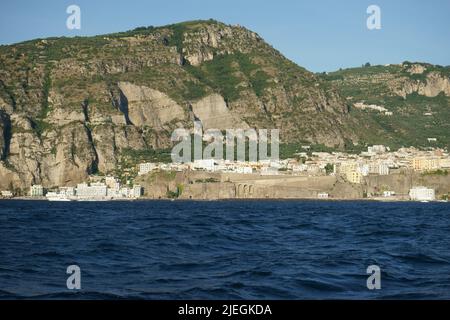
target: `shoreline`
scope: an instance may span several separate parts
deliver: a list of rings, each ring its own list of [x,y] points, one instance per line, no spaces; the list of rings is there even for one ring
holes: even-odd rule
[[[75,203],[80,202],[149,202],[153,201],[158,202],[208,202],[245,201],[249,202],[264,201],[275,201],[280,202],[284,201],[289,202],[295,201],[312,202],[374,202],[397,203],[449,203],[445,200],[421,201],[417,201],[406,199],[394,199],[372,198],[356,198],[352,199],[346,198],[331,198],[327,199],[317,198],[234,198],[212,199],[194,199],[196,198],[188,199],[183,198],[177,199],[163,198],[159,199],[142,197],[137,199],[86,199],[66,201],[50,201],[44,197],[45,198],[19,197],[15,197],[11,198],[0,198],[0,201],[31,201],[54,202],[71,202]]]

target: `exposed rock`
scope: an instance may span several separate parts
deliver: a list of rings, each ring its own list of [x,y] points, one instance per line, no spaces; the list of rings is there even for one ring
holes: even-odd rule
[[[98,158],[98,168],[100,172],[107,173],[113,171],[117,167],[119,156],[123,150],[129,148],[129,149],[140,150],[146,147],[145,142],[140,134],[134,126],[119,126],[108,124],[104,124],[93,127],[92,136],[94,144],[96,147]]]
[[[10,118],[11,118],[11,121],[14,128],[19,131],[33,131],[33,127],[31,122],[29,118],[24,115],[20,114],[12,114]]]
[[[429,97],[435,97],[441,93],[443,93],[447,96],[450,96],[450,79],[441,75],[440,73],[436,72],[430,72],[426,77],[424,81],[417,80],[403,79],[403,81],[399,82],[394,90],[395,94],[400,96],[404,98],[408,95],[413,93],[417,93],[424,96]]]
[[[42,177],[40,182],[47,187],[51,187],[71,185],[73,186],[80,182],[85,181],[89,174],[94,171],[93,166],[97,166],[98,161],[96,151],[92,143],[88,129],[82,123],[72,123],[72,124],[62,127],[59,133],[54,132],[47,137],[47,141],[54,141],[54,145],[50,152],[45,155],[40,167]]]
[[[237,51],[242,52],[249,52],[252,48],[251,44],[257,43],[263,40],[257,35],[257,34],[240,26],[230,26],[220,23],[207,23],[203,25],[197,25],[191,31],[184,34],[183,45],[183,54],[188,62],[194,66],[198,66],[204,62],[213,60],[215,54],[230,54]]]
[[[10,144],[10,151],[7,159],[8,163],[12,169],[11,171],[15,171],[18,174],[21,184],[13,187],[21,187],[35,183],[41,182],[40,171],[40,154],[42,150],[39,139],[30,131],[25,131],[23,132],[17,132],[13,133]]]
[[[7,103],[6,102],[1,96],[0,98],[0,111],[2,111],[6,113],[8,113],[8,114],[13,112],[13,109],[11,105]]]
[[[146,125],[160,130],[163,129],[164,125],[174,121],[186,119],[186,114],[182,107],[178,105],[175,101],[165,94],[159,91],[143,86],[139,86],[126,82],[120,82],[118,85],[127,101],[128,116],[133,125],[140,126]]]
[[[224,36],[227,35],[229,36],[232,32],[230,28],[218,29],[213,26],[206,26],[205,28],[201,28],[199,31],[189,34],[184,41],[187,48],[184,49],[183,52],[187,61],[194,66],[198,66],[205,61],[209,61],[213,60],[214,56],[212,49],[218,49],[219,43]]]
[[[16,188],[21,188],[22,184],[19,177],[18,173],[9,167],[8,166],[7,168],[5,163],[0,161],[0,190],[13,190]]]
[[[57,125],[63,125],[76,121],[80,122],[85,121],[85,116],[82,112],[80,107],[80,110],[69,110],[61,108],[55,108],[53,109],[52,109],[47,118],[49,123]]]
[[[249,127],[246,123],[239,119],[239,117],[232,114],[228,108],[222,96],[217,94],[213,94],[202,99],[191,105],[194,115],[202,122],[203,130],[214,129],[222,130],[231,129],[245,129]]]
[[[426,67],[423,66],[419,64],[413,64],[407,71],[411,74],[422,74],[426,71]]]
[[[426,84],[421,83],[419,86],[418,91],[419,94],[424,95],[428,97],[434,97],[438,95],[442,92],[446,95],[450,97],[450,81],[448,77],[444,77],[440,74],[436,72],[432,72],[427,75]]]
[[[194,66],[198,66],[202,63],[206,61],[210,61],[213,60],[214,56],[212,52],[206,52],[198,51],[198,52],[186,55],[186,59],[188,60],[190,64]]]

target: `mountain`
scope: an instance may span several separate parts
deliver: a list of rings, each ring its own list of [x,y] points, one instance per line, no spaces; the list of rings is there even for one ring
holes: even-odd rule
[[[132,31],[95,37],[56,38],[40,39],[13,45],[0,47],[0,114],[1,142],[0,188],[24,188],[33,183],[41,183],[47,187],[69,185],[85,180],[90,173],[111,173],[122,169],[140,155],[158,155],[158,150],[170,147],[170,135],[176,127],[192,128],[194,119],[202,120],[204,128],[281,128],[281,140],[286,143],[309,141],[335,147],[343,147],[346,141],[358,138],[348,127],[351,122],[346,101],[321,78],[289,61],[256,34],[240,26],[231,26],[211,20],[187,22],[163,27],[138,28]]]
[[[397,65],[375,66],[347,69],[321,75],[322,79],[330,82],[348,102],[350,106],[350,116],[362,125],[358,135],[361,146],[368,144],[384,144],[394,148],[405,146],[450,148],[450,67],[445,67],[424,63],[417,63],[405,62]]]
[[[321,148],[350,149],[376,142],[395,145],[420,142],[429,135],[437,138],[438,143],[448,135],[448,122],[448,69],[429,65],[422,74],[412,70],[423,65],[358,68],[327,74],[314,74],[288,60],[255,33],[241,26],[231,26],[212,20],[187,22],[161,27],[144,27],[125,32],[91,37],[57,38],[40,39],[0,47],[0,189],[24,190],[35,182],[50,187],[72,185],[85,180],[93,173],[112,174],[127,178],[138,161],[169,159],[170,137],[174,129],[180,127],[191,128],[195,119],[201,120],[204,129],[252,128],[281,129],[282,154],[289,155],[299,150],[301,144],[308,143]],[[371,110],[361,110],[355,107],[358,102],[380,104],[393,111],[393,116],[383,116]],[[417,125],[431,125],[416,138],[409,138],[411,134],[418,135]],[[432,116],[423,121],[421,113],[431,109]]]

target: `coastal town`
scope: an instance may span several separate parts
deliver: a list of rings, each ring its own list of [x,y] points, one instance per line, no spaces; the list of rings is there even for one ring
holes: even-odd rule
[[[388,176],[394,173],[411,171],[425,175],[436,175],[447,176],[450,169],[450,156],[446,151],[441,149],[421,150],[414,148],[402,148],[393,152],[383,145],[376,145],[369,147],[358,155],[339,152],[309,152],[310,146],[302,146],[303,152],[296,153],[296,157],[277,161],[271,160],[262,160],[254,162],[245,162],[211,159],[196,160],[188,163],[158,163],[148,162],[140,163],[137,167],[137,176],[142,177],[157,172],[200,172],[214,174],[235,174],[241,176],[249,176],[270,177],[274,181],[288,177],[308,177],[312,179],[327,176],[340,177],[348,183],[354,185],[360,185],[364,183],[366,177],[372,176]],[[70,186],[48,189],[39,184],[31,186],[28,196],[35,199],[46,199],[52,201],[71,201],[120,200],[145,198],[144,188],[138,184],[133,184],[128,180],[123,186],[117,177],[109,176],[91,176],[89,181]],[[410,188],[408,194],[399,194],[394,190],[382,190],[377,194],[365,195],[365,198],[378,198],[404,200],[427,201],[438,200],[435,190],[431,186],[421,185],[415,185]],[[328,199],[333,198],[325,191],[318,190],[316,199]],[[11,190],[2,190],[1,194],[2,198],[11,198],[15,196]],[[439,200],[448,200],[448,193]]]
[[[103,179],[101,178],[96,180],[105,180],[103,182],[80,183],[75,187],[60,187],[56,190],[49,190],[40,185],[32,185],[29,192],[29,198],[34,199],[46,199],[50,201],[96,201],[105,200],[136,199],[141,197],[143,193],[143,188],[138,185],[134,185],[131,187],[122,187],[116,178],[108,176]],[[1,191],[2,198],[10,199],[15,197],[11,191]]]
[[[355,186],[367,184],[369,177],[388,177],[392,175],[401,176],[408,172],[421,176],[442,177],[449,181],[450,161],[450,156],[445,150],[439,149],[421,150],[414,148],[403,148],[392,152],[388,147],[381,145],[374,145],[359,154],[350,154],[342,152],[310,152],[310,146],[302,146],[302,152],[297,153],[295,158],[279,160],[264,160],[253,162],[242,162],[212,159],[195,160],[189,163],[160,163],[146,162],[138,164],[136,168],[137,175],[122,185],[119,179],[113,176],[91,176],[89,181],[72,186],[67,186],[48,189],[41,185],[32,185],[29,191],[29,198],[36,199],[46,199],[50,201],[76,201],[119,200],[146,198],[152,198],[143,186],[132,181],[141,180],[150,175],[161,172],[177,173],[192,172],[202,173],[212,183],[218,177],[226,182],[231,182],[234,178],[236,189],[241,185],[248,188],[247,192],[241,192],[237,191],[227,198],[258,198],[258,192],[251,193],[252,183],[244,182],[252,180],[255,185],[266,185],[266,189],[276,188],[278,182],[288,184],[297,181],[307,181],[301,186],[303,190],[327,177],[332,177],[348,185]],[[439,196],[432,185],[418,185],[411,185],[407,192],[389,189],[387,186],[375,187],[376,192],[365,192],[361,198],[380,200],[447,201],[450,188],[439,191]],[[317,188],[305,195],[290,192],[288,198],[308,198],[325,199],[342,198],[342,196],[332,196],[324,186],[323,190]],[[3,190],[0,195],[4,198],[15,198],[13,192],[9,190]],[[269,198],[276,197],[267,192],[259,198]],[[306,178],[307,180],[296,180],[296,178]],[[202,183],[209,182],[203,178]],[[190,199],[198,198],[190,195]]]

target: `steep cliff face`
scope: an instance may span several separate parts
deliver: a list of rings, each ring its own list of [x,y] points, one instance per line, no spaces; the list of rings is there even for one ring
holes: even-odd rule
[[[162,27],[139,28],[128,32],[85,38],[53,38],[31,41],[9,46],[0,46],[0,188],[26,188],[33,183],[41,183],[47,187],[71,185],[86,179],[89,174],[97,172],[108,173],[130,162],[130,155],[171,147],[170,136],[174,129],[180,127],[192,128],[194,119],[201,120],[205,128],[224,129],[242,127],[281,129],[281,140],[286,143],[308,141],[334,146],[343,146],[345,141],[358,139],[356,132],[352,129],[347,104],[329,83],[289,61],[265,42],[255,33],[239,26],[230,26],[214,21],[195,21]]]
[[[450,79],[444,75],[440,72],[433,71],[423,76],[423,79],[411,79],[406,77],[398,79],[395,83],[392,84],[392,89],[394,93],[406,99],[408,95],[415,93],[423,96],[430,97],[435,97],[442,93],[446,95],[446,96],[450,96]],[[420,73],[417,72],[412,74],[421,75],[426,71],[424,66],[424,72]]]
[[[212,94],[192,104],[192,111],[196,118],[202,122],[203,130],[214,129],[222,130],[239,128],[244,129],[248,128],[248,124],[241,120],[238,114],[233,113],[229,109],[223,97],[217,94]]]
[[[74,184],[83,181],[94,168],[97,162],[96,152],[91,143],[88,130],[84,124],[75,122],[59,128],[54,131],[48,131],[45,135],[40,137],[35,134],[32,128],[32,124],[29,120],[14,116],[13,121],[14,130],[9,147],[9,153],[4,162],[7,165],[2,170],[5,174],[14,176],[17,183],[14,187],[19,188],[25,184],[38,183],[42,183],[50,187],[59,185]],[[8,184],[8,180],[0,182],[3,187]],[[18,127],[21,123],[25,127]]]
[[[184,120],[187,118],[187,114],[183,108],[167,95],[159,91],[143,86],[137,86],[127,82],[120,82],[118,85],[121,91],[123,100],[122,104],[126,103],[125,107],[127,110],[129,122],[137,127],[148,126],[160,130],[169,123]]]
[[[11,128],[9,116],[7,114],[0,110],[0,159],[5,159],[9,151],[9,146],[10,140],[9,142],[11,132]]]

